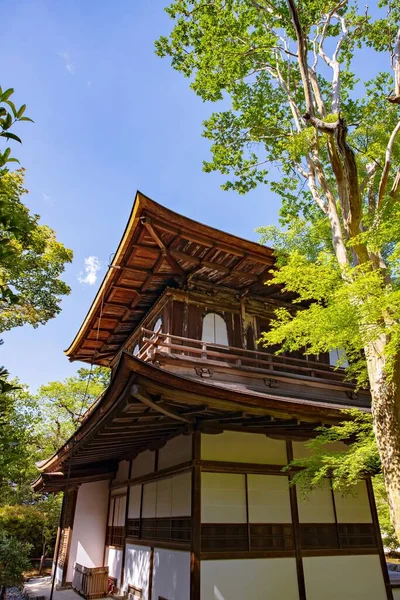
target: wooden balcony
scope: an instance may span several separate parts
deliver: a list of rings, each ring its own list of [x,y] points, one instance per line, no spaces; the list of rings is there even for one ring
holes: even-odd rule
[[[199,372],[204,371],[203,376],[207,376],[206,371],[222,372],[244,377],[262,377],[267,378],[271,381],[277,380],[300,383],[302,381],[308,385],[325,388],[339,387],[344,390],[351,390],[355,388],[351,382],[345,381],[345,369],[335,367],[325,363],[312,360],[295,358],[282,355],[277,355],[262,351],[255,351],[234,347],[221,345],[150,330],[142,328],[142,345],[137,355],[139,359],[150,362],[158,362],[162,366],[174,364],[180,366],[194,367]]]

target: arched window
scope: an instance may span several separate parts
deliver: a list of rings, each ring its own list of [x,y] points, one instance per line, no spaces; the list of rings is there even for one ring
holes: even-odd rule
[[[139,353],[140,349],[140,345],[138,344],[136,344],[134,348],[132,353],[133,353],[134,357],[135,356]]]
[[[162,324],[162,319],[160,318],[158,318],[155,323],[153,327],[153,331],[156,332],[160,330],[161,332]]]
[[[347,368],[349,365],[346,355],[343,349],[338,348],[331,350],[329,353],[329,362],[331,366],[338,366],[343,368]]]
[[[202,341],[224,345],[228,346],[228,339],[227,326],[225,321],[219,314],[215,313],[208,313],[203,317],[202,328]]]

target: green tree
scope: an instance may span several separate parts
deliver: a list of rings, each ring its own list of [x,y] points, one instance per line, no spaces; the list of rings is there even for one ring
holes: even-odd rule
[[[40,407],[40,422],[37,429],[40,438],[42,458],[47,457],[58,449],[60,445],[72,435],[86,412],[103,392],[108,383],[109,377],[109,370],[102,367],[93,367],[92,369],[80,368],[75,376],[69,377],[62,381],[54,381],[40,387],[35,399]]]
[[[72,261],[72,252],[56,239],[55,232],[47,226],[40,224],[38,215],[32,215],[21,199],[26,191],[23,186],[24,170],[19,170],[14,172],[8,172],[0,176],[0,249],[0,321],[0,332],[28,323],[36,327],[57,315],[61,309],[60,304],[62,296],[69,294],[70,287],[60,279],[66,264]]]
[[[318,436],[306,443],[311,452],[309,456],[293,460],[288,468],[300,466],[300,470],[296,470],[292,478],[292,485],[296,485],[302,494],[306,496],[311,490],[323,485],[327,478],[331,478],[333,489],[340,491],[345,495],[353,493],[353,486],[358,482],[366,477],[370,476],[373,484],[379,521],[385,547],[392,552],[397,552],[399,544],[391,521],[378,450],[373,429],[372,415],[360,411],[356,409],[343,411],[343,416],[348,418],[336,425],[318,427]]]
[[[34,479],[36,472],[34,465],[34,460],[40,460],[37,456],[38,439],[35,430],[39,422],[38,406],[35,398],[30,395],[26,387],[20,386],[17,381],[11,381],[6,392],[0,393],[0,506],[7,503],[21,502],[30,497],[31,493],[28,483]]]
[[[6,600],[6,595],[7,587],[16,586],[21,586],[23,582],[23,572],[30,567],[28,556],[30,551],[30,544],[21,542],[0,532],[0,600]]]
[[[35,463],[48,457],[56,451],[62,443],[72,435],[86,411],[102,393],[107,385],[109,377],[109,369],[94,366],[93,369],[83,368],[79,369],[76,375],[67,378],[61,382],[51,382],[41,387],[36,394],[32,394],[27,387],[14,380],[10,382],[8,391],[0,395],[0,505],[29,504],[38,504],[43,498],[34,494],[31,488],[31,483],[37,476],[37,469]]]
[[[274,273],[273,280],[298,297],[293,310],[278,310],[272,331],[264,337],[267,344],[282,344],[284,350],[305,347],[313,354],[343,347],[351,363],[350,375],[369,383],[372,396],[373,424],[394,528],[400,541],[400,298],[399,281],[400,233],[400,146],[398,141],[400,93],[400,6],[382,0],[374,16],[360,10],[355,0],[340,2],[329,0],[216,0],[177,0],[166,10],[175,23],[171,34],[157,41],[157,54],[171,57],[173,67],[191,79],[191,88],[204,100],[230,102],[230,107],[214,114],[206,121],[204,135],[212,141],[212,159],[204,164],[205,171],[218,170],[229,177],[225,187],[243,193],[265,182],[282,198],[281,221],[283,231],[266,232],[281,241],[280,270]],[[357,59],[366,60],[373,52],[381,55],[388,68],[365,81],[356,70]],[[268,172],[272,164],[280,168],[279,180]]]

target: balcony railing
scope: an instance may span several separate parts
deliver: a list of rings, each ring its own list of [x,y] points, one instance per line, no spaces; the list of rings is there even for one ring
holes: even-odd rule
[[[325,380],[330,383],[339,383],[347,387],[354,387],[348,383],[342,383],[345,375],[345,369],[335,367],[331,365],[313,360],[293,358],[288,356],[271,354],[263,351],[256,351],[221,345],[179,336],[173,335],[159,331],[155,332],[142,328],[142,345],[137,357],[143,360],[153,362],[161,358],[180,359],[192,362],[204,367],[210,366],[231,367],[248,372],[258,372],[266,374],[270,377],[274,375],[290,377],[291,375],[299,379],[318,379],[321,383]]]

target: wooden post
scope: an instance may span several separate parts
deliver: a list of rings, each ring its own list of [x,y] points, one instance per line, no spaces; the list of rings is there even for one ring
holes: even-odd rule
[[[200,451],[201,445],[201,435],[200,431],[194,431],[193,436],[192,456],[194,463],[192,470],[192,492],[191,496],[192,500],[191,513],[191,562],[190,585],[190,600],[200,600],[200,563],[201,541],[201,463],[200,465],[201,455]]]
[[[306,600],[306,593],[304,573],[301,549],[300,526],[298,513],[297,494],[296,487],[290,485],[289,488],[292,523],[293,537],[295,553],[299,596],[299,600]],[[293,459],[292,441],[286,440],[287,458],[289,464]],[[289,484],[293,476],[289,475]]]
[[[126,542],[128,522],[129,505],[130,499],[130,491],[131,487],[128,483],[127,487],[126,502],[125,513],[124,536],[124,541],[122,557],[121,574],[121,585],[120,590],[123,590],[125,570],[126,548]],[[129,463],[128,478],[128,482],[131,478],[132,466],[132,459]]]

